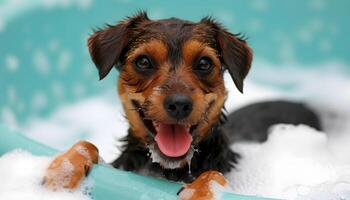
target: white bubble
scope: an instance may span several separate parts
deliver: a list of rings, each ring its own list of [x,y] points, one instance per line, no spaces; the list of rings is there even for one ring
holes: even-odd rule
[[[337,36],[339,34],[339,30],[337,26],[335,24],[331,24],[329,28],[330,34],[333,36]]]
[[[89,161],[93,160],[92,159],[88,150],[85,146],[81,145],[80,145],[76,147],[75,148],[75,149],[79,154],[83,156]]]
[[[70,52],[66,51],[62,51],[59,56],[58,66],[58,70],[62,72],[64,72],[68,67],[71,62],[72,58]]]
[[[14,114],[13,110],[8,107],[5,107],[0,110],[2,110],[1,113],[1,118],[2,118],[1,122],[11,129],[18,129],[18,124],[15,113]]]
[[[68,185],[72,180],[72,179],[74,172],[75,167],[74,166],[67,158],[63,158],[63,160],[59,167],[55,170],[50,170],[46,175],[49,179],[53,179],[56,184],[54,189],[58,189],[63,188],[63,187]]]
[[[15,55],[9,54],[7,56],[6,54],[5,60],[5,64],[8,70],[12,72],[14,72],[18,70],[19,64],[19,60]]]
[[[78,98],[82,96],[83,96],[86,91],[86,89],[83,84],[78,83],[74,85],[73,88],[73,94],[76,95],[74,96]]]
[[[309,23],[309,26],[311,30],[317,32],[321,31],[324,26],[324,21],[323,23],[322,19],[318,18],[316,18],[312,19]]]
[[[51,90],[52,88],[52,92],[56,99],[57,98],[63,98],[64,94],[64,90],[63,85],[59,82],[55,81],[52,83]]]
[[[296,59],[295,47],[291,41],[285,40],[285,41],[281,43],[281,46],[279,51],[279,55],[281,59],[285,62],[294,62]]]
[[[50,39],[49,45],[50,46],[48,46],[51,51],[57,51],[59,47],[59,41],[56,39],[52,39],[51,41]]]
[[[232,192],[232,190],[228,184],[227,186],[227,184],[223,186],[224,185],[222,185],[216,181],[215,180],[211,180],[209,183],[209,187],[211,192],[212,192],[213,196],[213,200],[218,200],[222,199],[222,193],[225,192]]]
[[[48,9],[57,8],[55,7],[62,8],[67,8],[71,6],[72,4],[72,0],[45,0],[42,2],[44,7]]]
[[[195,190],[190,188],[187,188],[183,189],[179,195],[179,199],[186,200],[191,199],[191,198],[195,192]]]
[[[159,19],[164,18],[165,14],[164,10],[163,10],[159,8],[152,8],[149,12],[149,16],[154,19]],[[130,0],[121,0],[121,2],[126,3]]]
[[[301,29],[297,32],[297,37],[303,42],[309,43],[312,42],[312,41],[314,37],[312,31],[311,31],[308,29],[303,28]]]
[[[0,20],[0,32],[3,32],[5,29],[5,23],[1,18]]]
[[[326,53],[330,51],[331,51],[332,47],[332,45],[329,39],[323,39],[319,42],[319,46],[321,51]]]
[[[248,25],[250,30],[254,32],[260,31],[263,27],[263,25],[261,21],[262,20],[256,19],[254,19],[250,21]]]
[[[251,5],[254,10],[264,12],[262,11],[267,11],[269,7],[268,2],[265,0],[254,0]]]
[[[234,17],[232,12],[228,12],[223,10],[219,10],[215,15],[216,18],[221,22],[227,26],[234,23]]]
[[[20,114],[24,112],[25,106],[23,102],[22,101],[18,101],[17,103],[17,107],[16,105],[17,110]]]
[[[80,187],[73,191],[64,189],[53,191],[47,189],[41,185],[46,172],[46,170],[52,159],[51,157],[41,156],[35,156],[26,151],[20,150],[15,150],[0,156],[0,176],[2,180],[0,184],[0,199],[5,200],[17,200],[21,199],[32,200],[37,200],[41,199],[50,200],[89,200],[91,197],[87,195],[91,192],[92,186],[91,181],[85,180]],[[63,167],[67,171],[72,170],[70,163],[64,162]]]
[[[34,66],[40,74],[44,75],[48,75],[50,71],[49,65],[49,61],[47,55],[41,50],[36,50],[34,53],[33,58],[33,62]]]
[[[7,93],[8,101],[11,103],[15,103],[15,102],[17,98],[16,90],[14,86],[12,85],[11,84],[8,88]]]
[[[92,4],[92,0],[76,0],[78,7],[82,9],[86,9],[90,8]]]
[[[111,94],[100,97],[93,97],[82,100],[72,104],[66,104],[58,108],[56,108],[50,116],[43,118],[36,117],[34,118],[30,118],[28,122],[22,125],[24,131],[28,136],[48,145],[58,149],[66,149],[78,140],[85,139],[92,142],[99,147],[99,152],[108,163],[112,162],[120,152],[118,148],[115,148],[116,144],[121,145],[119,139],[125,136],[127,132],[128,126],[127,120],[125,119],[122,106],[118,102],[118,100],[115,101]],[[63,89],[63,93],[65,88],[60,82],[56,82],[59,88]],[[105,135],[107,137],[101,137],[101,135]],[[80,134],[84,133],[84,137]]]
[[[81,9],[87,9],[91,7],[93,1],[91,0],[43,0],[42,3],[43,7],[47,9],[57,8],[61,8],[66,9],[73,6],[76,6]]]
[[[47,97],[43,92],[39,91],[37,91],[34,95],[32,99],[32,108],[35,110],[40,110],[46,107],[48,103]]]
[[[326,1],[322,0],[311,0],[309,4],[309,5],[312,10],[318,11],[322,11],[326,9],[325,8],[327,7]]]
[[[287,199],[297,199],[297,197],[305,196],[309,198],[300,198],[303,199],[308,199],[313,196],[320,192],[328,192],[335,184],[347,182],[350,175],[350,165],[342,162],[334,157],[334,152],[330,151],[326,133],[319,132],[305,125],[275,125],[270,131],[269,138],[267,142],[260,144],[246,144],[242,143],[234,145],[233,148],[242,155],[237,171],[229,176],[232,181],[232,185],[235,191],[240,193],[262,195],[278,198]],[[350,189],[350,181],[342,190],[343,191]],[[330,185],[323,188],[324,184]],[[341,143],[346,144],[346,140]]]

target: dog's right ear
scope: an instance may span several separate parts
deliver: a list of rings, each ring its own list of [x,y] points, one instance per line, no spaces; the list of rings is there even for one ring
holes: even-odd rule
[[[239,34],[233,34],[229,32],[211,17],[205,17],[199,22],[208,26],[216,33],[216,37],[222,62],[228,71],[232,78],[238,90],[243,94],[243,81],[250,69],[252,61],[252,50],[244,39],[239,37]]]
[[[139,13],[122,21],[115,25],[109,25],[104,29],[99,30],[89,37],[88,42],[88,46],[90,55],[99,72],[99,76],[100,80],[104,78],[108,74],[115,64],[116,64],[120,61],[120,57],[123,50],[128,44],[132,36],[132,32],[135,27],[140,23],[149,19],[147,16],[146,12],[139,12]]]

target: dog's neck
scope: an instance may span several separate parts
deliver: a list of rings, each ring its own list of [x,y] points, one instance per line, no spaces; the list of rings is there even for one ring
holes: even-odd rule
[[[153,162],[148,148],[138,139],[134,137],[130,128],[128,135],[123,140],[125,143],[121,154],[112,164],[114,167],[129,171],[160,177],[175,181],[189,182],[198,176],[203,172],[209,170],[216,170],[225,173],[231,170],[236,162],[239,155],[235,153],[230,149],[230,145],[226,136],[222,129],[218,126],[215,126],[208,135],[208,137],[202,140],[197,146],[198,151],[194,152],[193,156],[190,163],[190,166],[186,165],[180,168],[170,169],[165,169],[157,163]]]

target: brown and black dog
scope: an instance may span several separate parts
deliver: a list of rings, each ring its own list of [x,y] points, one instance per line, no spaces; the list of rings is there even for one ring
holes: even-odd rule
[[[243,91],[243,80],[246,76],[250,68],[252,60],[252,51],[244,40],[226,30],[219,24],[210,18],[204,18],[198,23],[172,18],[164,20],[150,20],[145,13],[141,13],[118,24],[96,32],[90,37],[88,43],[91,56],[99,71],[100,79],[104,78],[115,65],[119,72],[118,90],[126,116],[130,124],[129,134],[125,139],[126,144],[120,157],[112,163],[114,167],[137,172],[146,170],[157,175],[164,176],[168,179],[179,181],[191,181],[203,172],[214,169],[224,173],[229,171],[236,160],[236,156],[228,147],[227,141],[220,127],[220,119],[227,93],[224,85],[223,74],[226,68],[231,75],[238,89]]]
[[[115,65],[119,72],[118,89],[119,95],[127,118],[130,124],[130,128],[124,140],[125,144],[121,155],[111,164],[117,168],[141,173],[146,171],[154,175],[177,181],[191,182],[202,173],[209,170],[216,170],[223,173],[230,171],[238,156],[230,150],[228,140],[220,127],[223,118],[222,111],[227,94],[224,84],[223,75],[227,69],[239,91],[243,91],[243,81],[249,71],[252,60],[252,51],[248,46],[245,40],[236,35],[229,32],[213,19],[209,17],[204,18],[197,23],[173,18],[162,20],[150,20],[144,11],[136,15],[128,18],[115,25],[97,31],[88,40],[89,52],[99,72],[100,79],[104,78]],[[69,156],[59,156],[49,169],[54,172],[60,162]],[[53,177],[46,176],[46,184],[54,184]],[[75,157],[74,153],[81,156],[81,152],[75,151],[69,157]],[[68,187],[74,187],[78,184],[72,184]],[[85,166],[84,170],[90,169]]]
[[[222,123],[225,117],[222,112],[227,94],[223,80],[224,71],[228,71],[239,91],[243,92],[243,81],[250,69],[252,61],[252,52],[245,40],[238,35],[229,32],[213,19],[209,17],[204,18],[197,23],[173,18],[162,20],[150,20],[143,11],[118,23],[117,25],[109,26],[94,33],[88,40],[88,45],[91,57],[99,72],[100,79],[104,78],[114,66],[119,70],[118,91],[123,107],[130,126],[121,155],[111,164],[117,168],[140,173],[145,173],[177,181],[191,182],[204,172],[214,170],[224,173],[229,172],[236,162],[238,156],[229,147],[229,140],[223,132]],[[90,144],[80,143],[68,152],[56,158],[49,168],[45,183],[49,185],[55,185],[58,167],[66,158],[77,167],[73,173],[76,181],[62,186],[72,188],[76,187],[81,179],[88,171],[92,163],[97,161],[97,149]]]

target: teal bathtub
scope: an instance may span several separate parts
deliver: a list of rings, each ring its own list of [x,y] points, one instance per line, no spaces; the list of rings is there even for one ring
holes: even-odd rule
[[[89,176],[93,179],[94,185],[92,191],[92,197],[97,200],[108,199],[121,199],[136,200],[141,199],[145,200],[164,199],[164,200],[177,199],[176,193],[181,188],[181,184],[164,180],[138,175],[133,173],[111,168],[96,164],[98,165],[94,165],[93,169]],[[15,149],[24,149],[36,155],[40,155],[51,156],[56,154],[57,150],[34,141],[16,132],[10,131],[7,127],[0,126],[0,156],[5,153]],[[251,196],[246,196],[229,193],[222,193],[222,199],[229,200],[262,200],[266,198],[263,198]]]

